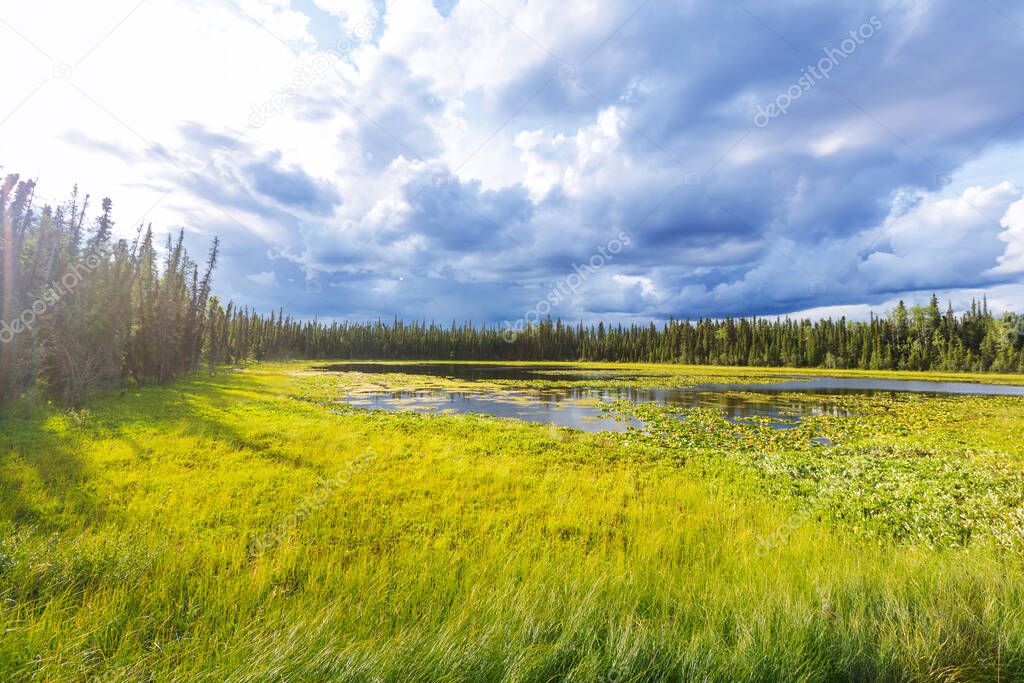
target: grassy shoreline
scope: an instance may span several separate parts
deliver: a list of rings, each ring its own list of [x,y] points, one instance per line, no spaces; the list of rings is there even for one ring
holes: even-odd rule
[[[751,430],[749,449],[694,442],[695,432],[659,432],[649,439],[583,433],[486,417],[392,414],[346,409],[332,401],[340,378],[310,370],[321,362],[265,364],[99,398],[80,412],[21,406],[5,412],[0,447],[0,629],[0,678],[278,680],[680,680],[974,680],[1024,677],[1024,558],[985,529],[1003,514],[1010,534],[1024,465],[1023,400],[1003,398],[876,406],[857,424],[843,423],[843,449],[805,453]],[[855,531],[859,518],[829,468],[855,461],[881,467],[878,483],[889,481],[891,465],[907,475],[879,499],[870,517],[879,524],[943,529],[949,517],[984,508],[993,514],[963,521],[976,532],[960,545]],[[570,367],[661,368],[683,375],[761,377],[791,370],[589,363]],[[978,472],[1000,472],[1000,504],[985,502],[989,491],[964,486]],[[791,374],[842,374],[794,369]]]

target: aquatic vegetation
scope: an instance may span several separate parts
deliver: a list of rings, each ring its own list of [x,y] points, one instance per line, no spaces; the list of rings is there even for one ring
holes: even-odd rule
[[[729,419],[716,408],[687,408],[655,403],[613,402],[602,406],[610,418],[642,420],[643,427],[630,427],[619,438],[626,443],[655,447],[656,459],[699,470],[704,477],[745,474],[751,487],[785,501],[809,519],[844,525],[844,530],[855,535],[932,547],[961,547],[980,536],[1012,550],[1024,547],[1024,420],[1015,420],[1011,432],[1004,423],[979,430],[977,418],[984,415],[1024,415],[1024,398],[975,396],[947,397],[881,393],[872,395],[833,395],[826,400],[833,410],[845,412],[845,417],[823,414],[790,419],[763,416]],[[396,374],[373,375],[345,374],[324,380],[352,387],[369,380],[378,391],[382,386],[444,391],[488,389],[497,394],[512,385],[540,390],[583,384],[589,387],[622,384],[623,380],[504,380],[467,383],[457,379]],[[699,374],[676,368],[641,366],[642,370],[602,368],[602,372],[643,379],[645,386],[682,386],[757,383],[782,379],[759,371],[711,369],[713,374]],[[800,394],[780,394],[773,398],[784,404],[809,400]],[[749,392],[729,391],[730,398],[754,400],[759,397]],[[876,373],[889,377],[900,373]]]
[[[613,404],[608,409],[644,420],[645,428],[628,430],[624,440],[655,445],[669,457],[711,476],[737,468],[753,475],[752,485],[789,501],[815,519],[843,525],[845,532],[931,547],[966,545],[977,536],[994,538],[999,544],[1016,551],[1024,548],[1024,481],[1020,459],[984,457],[977,448],[929,433],[936,423],[950,418],[955,403],[961,416],[971,415],[972,404],[1001,400],[1011,410],[1024,415],[1024,399],[959,398],[954,400],[897,396],[843,399],[858,418],[808,417],[786,429],[777,429],[768,420],[728,421],[714,409],[674,409],[670,406]],[[826,438],[833,446],[825,446],[814,438]]]

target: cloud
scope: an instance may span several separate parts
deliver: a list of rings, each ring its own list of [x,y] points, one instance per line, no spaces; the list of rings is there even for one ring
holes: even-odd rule
[[[133,151],[117,144],[92,138],[79,130],[72,129],[68,131],[61,136],[63,140],[77,146],[88,150],[112,155],[125,162],[130,162],[137,159]]]
[[[270,307],[291,301],[294,314],[375,317],[375,312],[429,318],[516,319],[614,234],[629,233],[631,246],[551,313],[573,319],[645,320],[684,316],[864,310],[935,289],[956,300],[989,287],[1010,303],[1024,272],[1024,180],[1015,163],[1024,144],[1024,92],[1012,85],[1024,64],[1020,31],[996,10],[952,1],[789,3],[754,0],[739,5],[702,0],[680,3],[573,0],[567,3],[334,0],[243,0],[236,5],[174,0],[158,3],[108,3],[98,8],[57,0],[12,6],[4,18],[43,51],[10,33],[0,44],[0,59],[20,67],[7,75],[0,127],[5,169],[36,177],[55,200],[77,181],[93,195],[112,195],[126,236],[143,220],[169,230],[183,224],[198,248],[216,233],[224,238],[219,287],[242,303]],[[757,108],[775,100],[873,16],[882,26],[766,126],[755,125]],[[307,276],[331,282],[319,296],[303,292]],[[252,119],[267,104],[272,115]]]
[[[1011,205],[1001,220],[1001,224],[1006,230],[998,235],[999,239],[1007,243],[1006,251],[998,257],[998,265],[990,270],[992,274],[1018,275],[1024,272],[1024,200],[1020,200]]]
[[[246,280],[263,287],[278,287],[279,285],[276,274],[272,271],[265,271],[257,273],[246,275]]]
[[[341,203],[341,198],[336,190],[329,183],[315,180],[298,167],[286,167],[281,164],[281,154],[275,151],[262,159],[246,166],[245,170],[257,193],[269,198],[286,207],[321,216],[330,215],[335,207]]]
[[[796,241],[778,238],[755,266],[734,280],[700,287],[683,287],[677,300],[669,300],[668,306],[688,307],[703,315],[717,311],[733,314],[775,313],[872,303],[891,298],[895,295],[1004,285],[1013,279],[989,269],[1003,257],[1006,246],[1000,216],[1006,224],[1020,203],[1022,191],[1008,182],[989,188],[971,187],[955,198],[928,194],[894,197],[889,215],[880,223],[841,240],[824,240],[803,250]]]
[[[1001,228],[1000,219],[1023,193],[1008,182],[991,188],[971,187],[958,197],[946,199],[926,199],[905,213],[888,217],[873,242],[874,248],[857,266],[860,276],[869,281],[873,289],[881,291],[915,290],[956,286],[970,287],[984,281],[980,276],[1001,256],[1004,247],[1000,239]]]

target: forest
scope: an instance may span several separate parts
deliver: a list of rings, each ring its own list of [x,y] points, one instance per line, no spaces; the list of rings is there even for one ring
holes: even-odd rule
[[[183,246],[183,231],[159,244],[151,226],[139,226],[134,239],[115,238],[112,201],[105,197],[91,220],[89,198],[75,189],[64,205],[35,207],[35,182],[10,174],[1,186],[0,297],[0,404],[26,394],[50,397],[66,405],[78,404],[93,390],[167,382],[190,372],[253,360],[298,359],[405,359],[638,362],[888,370],[1000,372],[1024,372],[1024,315],[992,312],[984,299],[957,314],[948,303],[943,311],[934,294],[928,306],[906,306],[902,302],[884,316],[872,316],[869,321],[764,318],[686,319],[685,312],[661,325],[583,325],[548,319],[515,333],[496,325],[393,321],[345,322],[294,319],[281,310],[265,314],[219,300],[212,288],[219,247],[215,238],[202,262],[194,260]]]

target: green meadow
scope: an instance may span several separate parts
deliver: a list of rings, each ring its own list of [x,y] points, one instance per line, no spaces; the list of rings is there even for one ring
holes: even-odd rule
[[[311,363],[256,364],[96,398],[77,411],[30,403],[13,404],[0,415],[0,680],[423,681],[957,681],[1024,680],[1024,397],[841,396],[854,417],[814,416],[785,431],[758,422],[730,423],[714,410],[616,404],[614,410],[642,418],[648,428],[621,433],[589,433],[481,416],[365,411],[346,406],[338,396],[359,387],[459,386],[457,381],[397,375],[366,376],[321,372]],[[815,371],[619,365],[661,376],[641,381],[683,386],[712,378],[740,382]],[[886,373],[890,376],[1024,383],[1021,377]]]

